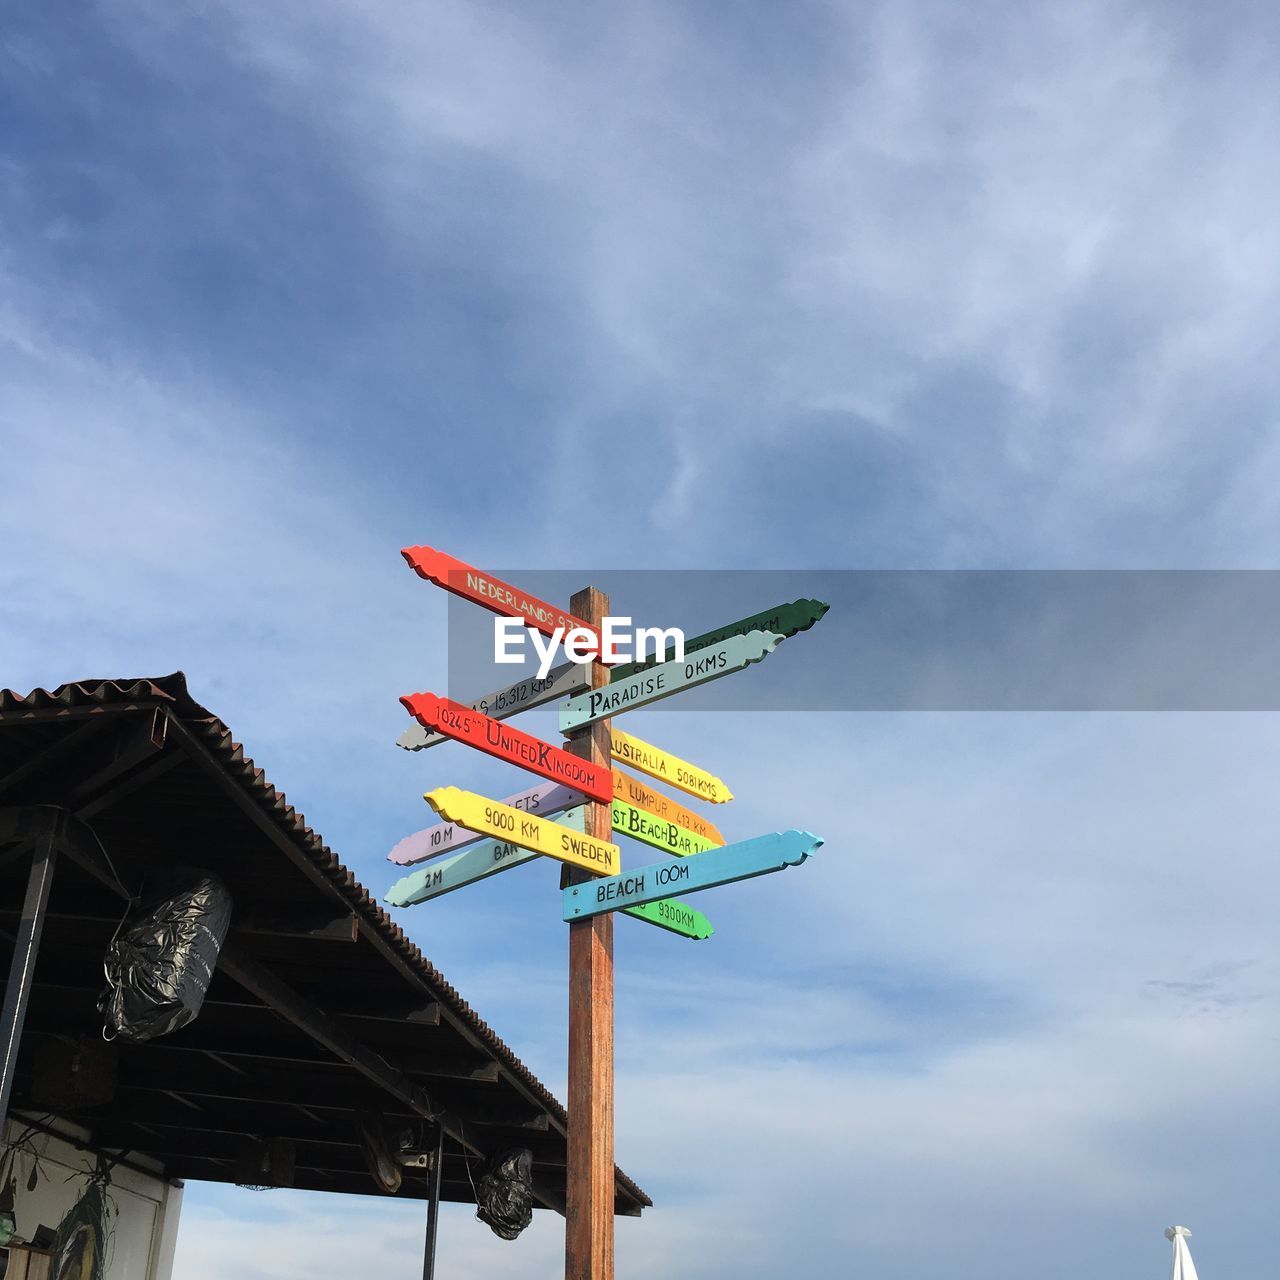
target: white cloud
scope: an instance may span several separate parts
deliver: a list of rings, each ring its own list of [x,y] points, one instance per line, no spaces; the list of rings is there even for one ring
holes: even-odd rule
[[[418,1202],[391,1203],[375,1199],[281,1191],[231,1195],[189,1184],[187,1198],[216,1197],[221,1209],[205,1203],[184,1210],[174,1269],[174,1280],[221,1280],[230,1274],[249,1280],[295,1280],[336,1273],[398,1275],[420,1275],[425,1231],[425,1206]],[[534,1224],[514,1242],[502,1241],[474,1219],[474,1210],[446,1203],[442,1208],[437,1248],[437,1275],[461,1274],[529,1280],[553,1270],[561,1244],[561,1220],[551,1214],[536,1214]]]
[[[1173,16],[1093,5],[970,12],[916,4],[841,10],[794,66],[708,35],[693,11],[640,7],[605,26],[556,26],[507,9],[232,4],[189,25],[190,10],[149,3],[122,9],[116,33],[162,75],[228,57],[257,77],[261,109],[319,136],[407,264],[449,253],[471,223],[491,226],[492,258],[471,265],[478,281],[536,282],[547,310],[528,322],[567,369],[557,440],[541,440],[567,493],[608,413],[630,405],[650,434],[610,445],[609,477],[637,476],[652,537],[638,544],[617,492],[600,501],[632,559],[726,550],[777,512],[733,505],[751,447],[812,410],[842,410],[911,442],[931,485],[935,563],[983,554],[1002,560],[1265,559],[1276,527],[1271,369],[1274,166],[1265,164],[1276,92],[1243,25],[1201,58]],[[1090,1264],[1119,1272],[1160,1265],[1160,1227],[1184,1217],[1240,1280],[1264,1275],[1259,1203],[1268,1202],[1276,1000],[1273,721],[1263,717],[771,717],[765,730],[724,715],[670,720],[680,753],[723,766],[740,798],[722,823],[737,836],[802,821],[829,841],[808,868],[715,895],[716,942],[698,950],[620,926],[619,1161],[659,1199],[651,1215],[619,1226],[624,1273],[774,1275],[798,1265],[913,1277],[943,1270],[957,1249],[990,1277],[1076,1274],[1067,1239],[1080,1226]],[[347,859],[373,858],[421,821],[421,761],[389,749],[403,721],[394,695],[443,670],[439,600],[407,587],[387,498],[354,475],[356,431],[328,455],[232,368],[155,366],[111,339],[111,307],[63,281],[28,281],[8,262],[0,402],[10,482],[3,505],[6,685],[188,668],[195,694],[225,716]],[[547,877],[534,876],[402,917],[444,969],[553,1085],[564,1046],[559,921],[528,918]],[[181,1238],[178,1277],[309,1275],[341,1266],[413,1273],[421,1235],[416,1209],[273,1195],[214,1217],[194,1193]],[[457,552],[484,564],[528,554],[582,542],[552,501],[511,488],[524,504],[505,529],[462,506],[406,513],[413,530],[450,523]],[[440,1269],[518,1276],[556,1269],[561,1223],[545,1214],[515,1247],[449,1210]],[[811,519],[793,518],[775,551],[838,562],[861,557],[859,512],[847,512],[836,544],[805,542]],[[991,395],[959,404],[960,373]]]
[[[1214,462],[1243,479],[1258,444],[1246,426],[1277,387],[1259,339],[1273,328],[1264,262],[1275,256],[1277,231],[1256,213],[1275,202],[1263,123],[1276,93],[1244,31],[1208,60],[1174,13],[1103,5],[999,7],[982,20],[931,3],[826,9],[816,73],[797,59],[767,91],[743,49],[718,48],[689,14],[671,6],[626,12],[573,33],[524,13],[449,4],[414,24],[393,4],[322,10],[239,5],[225,13],[228,47],[267,83],[277,105],[329,139],[410,256],[433,253],[439,232],[438,182],[454,163],[510,180],[524,207],[520,224],[492,241],[484,271],[547,280],[583,323],[566,335],[582,374],[565,432],[642,398],[658,432],[679,433],[683,467],[698,476],[725,469],[724,449],[834,406],[858,415],[853,429],[897,432],[914,440],[946,514],[974,528],[957,557],[996,545],[1018,562],[1120,554],[1116,526],[1136,510],[1178,512],[1200,467]],[[1252,561],[1254,548],[1231,531],[1274,505],[1262,494],[1246,511],[1205,503],[1188,538],[1151,540],[1121,523],[1137,558]],[[983,380],[1006,405],[989,421],[990,406],[956,403],[948,379]]]

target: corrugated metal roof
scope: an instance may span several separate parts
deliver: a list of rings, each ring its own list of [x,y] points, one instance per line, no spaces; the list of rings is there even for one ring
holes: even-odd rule
[[[235,739],[227,725],[190,695],[184,673],[175,671],[172,675],[131,679],[92,679],[65,683],[52,690],[35,689],[24,694],[0,688],[0,723],[15,723],[25,719],[56,720],[59,709],[79,714],[97,707],[110,711],[163,705],[193,733],[262,810],[267,813],[349,903],[358,916],[376,931],[431,989],[434,995],[488,1048],[507,1071],[520,1081],[562,1127],[569,1121],[563,1106],[412,942],[302,816],[271,783]],[[652,1199],[620,1169],[616,1170],[618,1184],[642,1205],[652,1206]]]

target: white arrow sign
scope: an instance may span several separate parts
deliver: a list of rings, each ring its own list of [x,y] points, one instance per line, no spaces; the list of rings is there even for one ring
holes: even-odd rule
[[[592,689],[569,699],[560,711],[560,729],[564,732],[618,713],[651,703],[740,670],[763,659],[785,638],[775,633],[757,630],[742,636],[734,636],[717,644],[689,653],[685,659],[668,661],[597,689]]]

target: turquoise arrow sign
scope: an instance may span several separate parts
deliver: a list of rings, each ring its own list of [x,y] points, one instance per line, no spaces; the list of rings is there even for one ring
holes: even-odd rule
[[[777,871],[803,862],[823,844],[823,840],[809,832],[792,829],[697,853],[676,861],[665,861],[613,876],[595,879],[563,889],[563,918],[568,922],[665,899],[673,892],[691,893]]]
[[[781,642],[783,637],[775,633],[757,630],[687,654],[685,660],[672,660],[638,672],[624,679],[570,698],[560,710],[560,730],[564,732],[623,711],[642,706],[742,669],[761,660]]]

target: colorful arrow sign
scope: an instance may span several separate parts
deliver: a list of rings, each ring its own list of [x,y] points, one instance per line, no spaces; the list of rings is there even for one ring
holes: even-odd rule
[[[735,672],[760,661],[775,649],[784,637],[766,631],[754,631],[744,636],[736,636],[688,655],[683,661],[670,661],[637,673],[624,680],[585,692],[569,699],[560,711],[560,729],[565,732],[607,717],[651,703]]]
[[[509,841],[488,838],[450,857],[420,868],[393,884],[384,897],[392,906],[410,906],[441,896],[485,879],[509,868],[543,856],[535,850],[523,848]],[[584,830],[585,806],[578,806],[560,814],[558,824],[578,832]]]
[[[673,891],[695,892],[778,871],[803,862],[823,844],[822,839],[808,832],[791,829],[713,849],[674,861],[665,861],[628,872],[570,886],[562,890],[563,918],[568,922],[664,899]]]
[[[619,847],[542,818],[535,817],[472,792],[453,787],[445,787],[426,792],[424,798],[446,820],[457,822],[487,836],[512,843],[597,874],[612,875],[619,870],[621,863]]]
[[[543,856],[537,852],[506,841],[486,839],[459,853],[418,870],[392,884],[384,899],[390,906],[407,907],[437,898]],[[714,928],[704,914],[674,900],[663,900],[626,910],[627,914],[692,940],[704,940],[712,935]],[[559,824],[579,831],[584,827],[585,806],[578,806],[560,815]]]
[[[682,857],[726,842],[716,827],[628,775],[614,771],[613,830]],[[389,861],[408,867],[446,853],[454,853],[482,839],[480,834],[457,822],[440,822],[402,838],[387,856]],[[544,782],[503,799],[499,803],[536,816],[549,817],[581,804],[583,793],[556,783]],[[648,802],[645,806],[620,797],[634,795]]]
[[[656,902],[625,908],[625,914],[643,920],[681,936],[695,940],[705,940],[712,936],[714,929],[709,919],[701,912],[675,899],[663,899]]]
[[[706,839],[711,846],[722,845],[727,842],[717,826],[700,815],[686,808],[653,787],[619,769],[613,769],[614,801],[621,801],[678,825]]]
[[[708,849],[723,845],[723,841],[710,840],[672,822],[658,817],[616,798],[611,805],[611,824],[613,830],[680,857],[686,857]]]
[[[583,664],[565,663],[551,671],[545,679],[533,675],[473,700],[469,706],[495,720],[506,720],[517,713],[590,688],[590,667]],[[397,740],[397,745],[407,750],[418,751],[447,740],[447,735],[438,732],[432,733],[419,724],[413,724]]]
[[[711,803],[726,803],[734,796],[722,779],[685,760],[611,726],[611,755],[613,759],[627,764],[641,772],[675,787],[680,790]]]
[[[401,696],[402,705],[428,730],[442,732],[449,737],[581,792],[591,799],[603,803],[612,802],[613,786],[609,768],[592,763],[452,700],[427,693]]]
[[[597,650],[600,642],[598,628],[572,614],[438,550],[425,546],[414,546],[402,549],[404,559],[421,577],[459,596],[502,616],[517,618],[547,635],[555,635],[557,629],[582,628],[596,637]]]
[[[754,630],[770,631],[786,638],[808,629],[823,617],[830,607],[827,603],[813,599],[801,599],[745,618],[715,630],[686,639],[684,646],[686,657],[693,651],[704,648],[736,635],[745,635]],[[663,655],[649,658],[642,662],[628,663],[612,668],[610,674],[611,681],[616,682],[668,659],[675,651],[669,648]]]
[[[403,838],[388,855],[388,860],[401,865],[411,865],[442,854],[456,851],[480,839],[478,834],[457,823],[437,823]],[[547,817],[580,804],[584,798],[580,792],[556,783],[544,782],[501,800],[502,804],[539,816]]]

